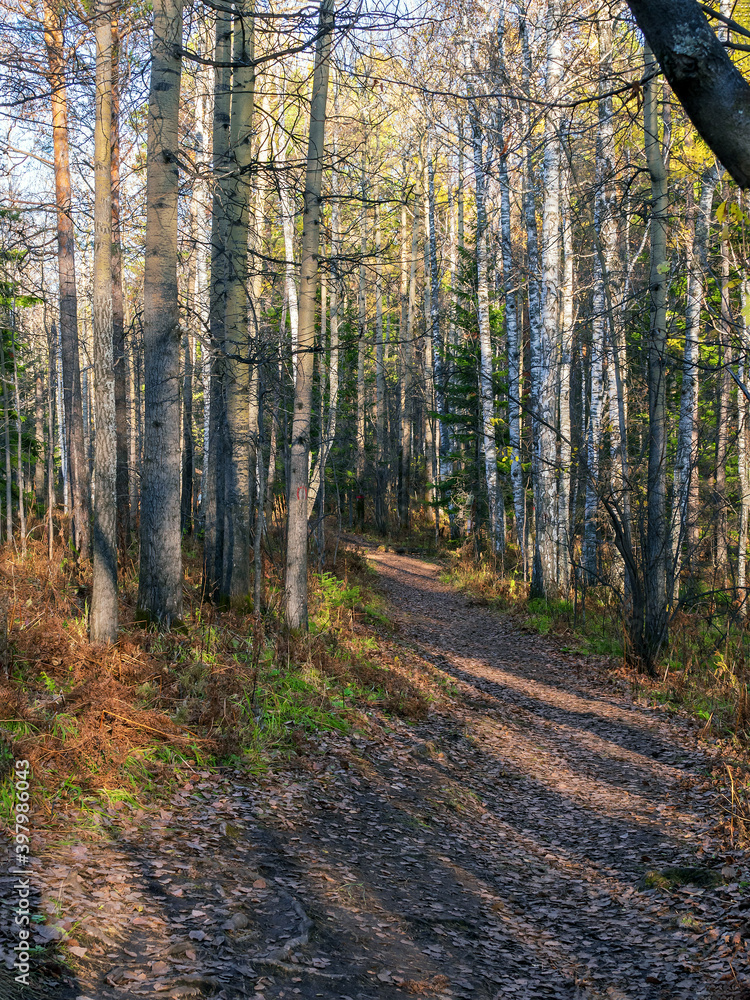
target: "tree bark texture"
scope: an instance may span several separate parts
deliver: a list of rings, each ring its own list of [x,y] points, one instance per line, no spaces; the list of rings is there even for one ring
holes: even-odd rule
[[[209,304],[210,363],[211,367],[209,399],[209,434],[210,448],[204,463],[205,493],[204,568],[204,593],[212,600],[218,599],[223,575],[225,473],[226,447],[224,378],[224,334],[226,303],[226,216],[224,210],[228,192],[226,175],[230,133],[232,21],[228,10],[219,10],[216,15],[214,88],[212,169],[214,185],[211,230],[211,266]]]
[[[648,398],[649,402],[648,509],[644,574],[645,578],[646,608],[643,656],[647,667],[651,670],[653,660],[667,637],[668,612],[666,563],[668,551],[666,476],[667,415],[666,410],[667,295],[669,266],[667,256],[668,180],[658,129],[657,100],[657,83],[653,78],[644,89],[644,137],[648,170],[651,179],[650,266],[649,284],[651,301],[650,326],[648,340]],[[646,50],[646,69],[654,69],[653,56]]]
[[[286,567],[286,615],[290,628],[307,628],[308,618],[307,585],[308,555],[307,541],[308,525],[308,486],[313,364],[314,360],[316,299],[319,268],[320,219],[325,125],[333,14],[333,0],[322,0],[319,17],[319,39],[316,47],[311,106],[305,186],[300,275],[298,356],[293,418],[288,503],[288,521]]]
[[[487,245],[488,227],[485,194],[486,179],[484,171],[482,134],[476,107],[472,101],[470,107],[473,147],[477,225],[477,237],[476,252],[479,340],[480,435],[484,455],[485,477],[488,505],[489,534],[493,554],[499,558],[502,568],[504,553],[504,510],[499,490],[496,441],[495,436],[495,408],[492,347],[490,327],[488,278],[487,269]]]
[[[496,112],[500,198],[501,251],[503,270],[503,281],[508,362],[508,416],[510,457],[516,540],[524,579],[527,575],[525,493],[521,455],[521,361],[522,345],[518,319],[517,288],[517,273],[513,260],[513,253],[510,184],[506,143],[506,117],[503,99],[498,99]],[[502,10],[498,16],[497,33],[501,86],[504,85],[506,75],[504,51],[505,35],[505,16]]]
[[[72,505],[72,540],[83,560],[90,557],[90,482],[84,442],[82,398],[80,369],[75,261],[75,238],[72,213],[72,193],[69,158],[68,114],[63,27],[59,10],[51,0],[44,5],[44,34],[48,60],[51,95],[53,148],[56,200],[58,252],[59,310],[59,331],[62,360],[62,382],[67,450],[67,466]]]
[[[178,119],[181,71],[182,0],[155,0],[148,120],[147,207],[144,285],[144,427],[140,529],[139,617],[166,628],[182,612],[182,570],[180,520],[180,333],[177,279],[177,209],[179,184]]]
[[[538,349],[536,353],[537,393],[535,404],[535,472],[538,484],[535,493],[535,553],[531,591],[536,596],[552,597],[557,589],[556,568],[557,541],[556,490],[556,430],[557,426],[556,359],[558,340],[558,303],[561,255],[560,238],[560,112],[553,106],[546,118],[545,135],[541,256],[542,270],[542,311]],[[547,47],[546,92],[552,103],[558,98],[562,76],[562,41],[558,28],[559,6],[556,0],[551,0],[547,13]]]
[[[252,5],[247,0],[240,0],[235,6],[230,124],[229,191],[224,210],[228,214],[227,233],[226,313],[224,336],[224,365],[227,437],[224,550],[222,592],[231,604],[240,606],[251,593],[250,565],[250,523],[251,501],[250,461],[251,441],[250,416],[250,348],[248,298],[248,249],[249,215],[252,188],[251,173],[255,85],[253,19]]]
[[[112,251],[112,320],[117,463],[116,482],[118,549],[123,556],[130,546],[130,493],[128,455],[127,372],[122,274],[120,203],[120,155],[119,132],[120,106],[120,34],[116,16],[112,16],[111,29],[112,40],[111,51],[112,77],[111,148]]]
[[[740,187],[750,187],[750,86],[730,58],[696,0],[627,0],[635,18],[669,83],[696,129]],[[646,74],[653,73],[657,67],[647,61]]]
[[[98,0],[96,12],[96,98],[94,163],[95,177],[93,296],[95,423],[95,489],[93,535],[93,579],[90,624],[91,641],[97,643],[111,643],[116,641],[118,621],[117,592],[117,448],[113,351],[112,168],[111,156],[112,94],[112,29],[106,0]]]

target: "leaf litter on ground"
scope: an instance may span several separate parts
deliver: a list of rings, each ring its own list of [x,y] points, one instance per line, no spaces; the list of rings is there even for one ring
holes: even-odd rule
[[[375,706],[352,729],[307,735],[294,756],[254,779],[239,769],[196,769],[158,805],[112,802],[104,824],[84,840],[74,811],[66,814],[34,862],[35,910],[47,920],[34,926],[35,943],[47,953],[37,995],[98,998],[136,995],[382,998],[410,996],[498,998],[738,998],[750,995],[748,857],[744,846],[717,819],[717,751],[689,724],[639,704],[605,672],[566,655],[440,583],[436,567],[410,557],[372,552],[395,626],[378,636],[378,658],[398,663],[428,708],[407,719]],[[9,943],[11,893],[3,892],[3,922]],[[362,621],[355,628],[372,638],[373,628]]]

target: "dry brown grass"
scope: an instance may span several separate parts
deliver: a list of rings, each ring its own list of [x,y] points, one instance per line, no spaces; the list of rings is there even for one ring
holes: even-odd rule
[[[120,637],[115,647],[98,647],[88,642],[86,614],[90,598],[90,568],[78,565],[68,550],[58,545],[52,565],[47,560],[45,543],[32,541],[24,558],[7,546],[0,550],[0,733],[6,756],[30,760],[38,796],[58,802],[113,789],[130,789],[134,794],[168,788],[182,768],[224,760],[247,760],[247,742],[256,743],[249,766],[262,769],[264,755],[304,753],[306,727],[335,724],[335,716],[367,725],[365,712],[380,711],[413,719],[425,718],[429,702],[429,683],[403,663],[361,648],[368,629],[359,610],[343,609],[331,628],[318,635],[289,634],[275,613],[281,588],[271,560],[267,564],[270,613],[263,619],[231,612],[221,614],[201,600],[200,552],[186,551],[184,628],[167,634],[145,630],[133,622],[138,581],[131,562],[121,572]],[[357,586],[367,600],[373,579],[361,555],[339,548],[336,569],[349,586]],[[311,574],[311,603],[313,612],[324,598],[318,578]]]

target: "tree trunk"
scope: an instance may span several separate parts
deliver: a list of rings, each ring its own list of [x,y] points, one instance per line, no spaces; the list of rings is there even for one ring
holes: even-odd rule
[[[531,473],[534,520],[534,559],[532,565],[532,577],[536,566],[536,579],[539,580],[538,552],[536,526],[536,513],[541,502],[539,496],[538,451],[536,445],[539,430],[538,419],[539,377],[540,373],[539,356],[542,334],[542,296],[540,276],[539,244],[536,209],[537,195],[537,182],[533,159],[534,147],[531,120],[528,103],[522,101],[522,130],[525,137],[523,164],[524,179],[523,188],[523,210],[526,233],[526,250],[528,273],[528,288],[527,293],[530,335]],[[522,90],[527,99],[531,97],[532,55],[525,13],[522,12],[519,24],[522,50]],[[526,545],[528,554],[528,522],[527,518]]]
[[[558,343],[558,300],[560,281],[560,112],[553,104],[559,97],[562,74],[562,39],[558,24],[559,6],[557,0],[551,0],[547,12],[547,51],[546,92],[552,106],[546,117],[545,129],[543,211],[541,256],[542,260],[542,318],[536,362],[538,395],[535,404],[535,471],[538,485],[535,491],[535,552],[531,592],[536,597],[552,597],[556,590],[557,520],[555,507],[557,402],[556,395],[556,350]]]
[[[312,472],[308,499],[308,517],[312,516],[313,509],[316,499],[320,498],[319,508],[321,520],[324,516],[324,500],[325,466],[335,439],[338,411],[339,381],[339,312],[342,288],[340,273],[341,242],[340,235],[340,213],[338,199],[338,189],[337,172],[334,168],[332,175],[331,198],[330,328],[328,377],[328,413],[322,433],[321,448]],[[323,381],[321,376],[320,392],[323,396]],[[321,341],[321,353],[325,347]]]
[[[38,448],[34,468],[34,488],[35,500],[39,503],[43,501],[44,495],[45,471],[45,446],[43,400],[44,392],[44,377],[42,368],[38,368],[34,375],[35,393],[35,440]]]
[[[645,560],[645,581],[646,603],[642,656],[647,669],[652,672],[654,660],[667,637],[668,611],[666,561],[668,550],[668,535],[666,493],[666,454],[667,432],[666,397],[667,305],[668,276],[667,243],[668,196],[667,175],[658,130],[656,80],[652,79],[644,86],[644,134],[647,164],[651,182],[652,207],[650,229],[651,250],[649,283],[651,300],[650,325],[648,340],[648,390],[649,412],[648,503]],[[653,56],[647,47],[645,53],[647,74],[656,70]]]
[[[608,315],[607,286],[609,276],[606,272],[604,252],[594,255],[593,267],[594,271],[593,310],[589,351],[587,366],[589,373],[588,423],[586,439],[586,480],[584,510],[584,532],[582,561],[586,584],[596,585],[599,581],[598,511],[601,488],[600,477],[600,457],[604,395],[604,361],[606,332]],[[603,245],[604,230],[608,224],[608,207],[605,188],[609,167],[604,158],[604,149],[607,141],[606,132],[608,125],[606,110],[601,99],[599,105],[599,122],[596,145],[596,189],[594,201],[594,229],[600,249]],[[600,81],[600,91],[604,88]]]
[[[571,376],[573,341],[574,305],[574,270],[573,225],[570,184],[570,169],[566,163],[562,170],[561,191],[561,237],[563,260],[560,301],[559,394],[559,421],[557,513],[558,526],[557,581],[563,594],[567,594],[570,586],[570,565],[571,543],[570,506],[572,459],[571,432]]]
[[[401,377],[399,381],[400,397],[399,462],[398,501],[400,531],[408,531],[411,467],[411,396],[413,347],[411,334],[413,325],[413,318],[416,272],[416,260],[419,232],[418,204],[415,199],[412,227],[411,254],[409,258],[407,203],[403,201],[401,211],[400,322],[399,336],[401,348]]]
[[[139,449],[140,427],[140,409],[139,405],[140,389],[137,358],[140,348],[136,343],[135,331],[132,329],[128,362],[129,398],[129,428],[128,457],[131,474],[129,478],[130,508],[130,532],[136,531],[138,527],[139,505],[139,486],[140,478],[136,471],[140,469],[140,454]]]
[[[48,520],[47,539],[47,549],[49,564],[51,569],[54,551],[54,526],[55,492],[54,467],[55,433],[55,407],[57,384],[56,370],[57,354],[56,348],[57,340],[57,333],[54,322],[47,334],[47,350],[49,366],[49,372],[47,416],[46,463]]]
[[[179,173],[178,119],[181,69],[182,0],[158,0],[154,5],[154,22],[148,118],[147,204],[144,286],[144,367],[145,403],[140,526],[140,561],[138,611],[140,619],[166,627],[182,612],[182,569],[180,523],[180,334],[177,277],[177,237]]]
[[[65,54],[62,21],[57,7],[49,0],[44,5],[44,34],[48,59],[51,94],[53,147],[57,217],[60,344],[62,357],[62,386],[65,415],[66,440],[68,451],[66,462],[72,505],[72,540],[82,560],[90,557],[90,481],[84,443],[82,398],[78,335],[77,298],[75,266],[75,238],[72,214],[72,196],[69,157],[67,94],[65,79]]]
[[[66,432],[62,380],[62,357],[61,338],[53,323],[54,346],[55,354],[54,358],[56,375],[55,384],[56,391],[55,400],[58,440],[58,449],[60,456],[60,463],[63,509],[66,516],[70,513],[69,465],[68,460],[67,436]]]
[[[376,427],[377,449],[376,490],[375,512],[377,529],[381,535],[385,535],[387,530],[386,485],[388,472],[386,448],[386,394],[383,325],[383,282],[381,256],[382,250],[381,211],[379,200],[379,192],[376,191],[375,220],[375,296],[376,318]]]
[[[252,254],[251,307],[250,327],[253,337],[252,347],[256,360],[251,381],[250,396],[251,450],[251,466],[255,476],[254,491],[253,558],[253,608],[256,615],[260,615],[264,607],[263,550],[263,539],[265,531],[264,416],[263,410],[269,367],[264,361],[269,345],[262,319],[265,313],[264,286],[263,282],[265,267],[262,256],[262,238],[266,217],[266,180],[265,165],[269,157],[270,137],[267,127],[261,135],[257,155],[258,166],[254,183],[252,223],[249,244]],[[262,99],[261,108],[267,123],[267,102]]]
[[[428,185],[428,230],[430,297],[430,332],[432,344],[434,399],[439,444],[437,448],[438,459],[436,481],[438,491],[441,483],[451,474],[449,462],[450,444],[449,426],[446,419],[444,362],[440,322],[440,286],[438,266],[436,222],[435,217],[435,154],[428,142],[427,157]],[[452,505],[449,496],[447,505],[450,518]],[[439,507],[435,507],[436,522],[439,522]]]
[[[522,348],[518,317],[518,307],[516,290],[517,274],[513,262],[512,227],[510,193],[510,184],[506,143],[506,117],[503,99],[498,99],[496,112],[500,203],[501,247],[508,361],[508,408],[509,442],[511,458],[511,480],[513,495],[516,540],[524,579],[527,575],[525,496],[521,455],[521,360]],[[505,15],[502,9],[498,16],[497,35],[501,85],[505,85],[506,75],[504,51],[505,29]]]
[[[714,497],[716,542],[715,551],[715,579],[717,587],[726,587],[729,577],[728,519],[727,479],[726,466],[727,462],[732,381],[731,370],[733,350],[731,340],[733,332],[729,291],[730,272],[729,263],[729,248],[726,240],[721,240],[720,247],[721,262],[720,273],[720,319],[718,324],[720,373],[716,425],[717,429]]]
[[[750,465],[748,459],[748,433],[750,429],[750,408],[745,394],[740,390],[737,395],[738,401],[738,485],[739,503],[738,526],[738,571],[737,575],[739,612],[742,617],[748,617],[747,568],[748,533],[748,520],[750,516]],[[743,319],[743,327],[744,343],[750,343],[750,332],[748,328],[747,311],[750,306],[750,282],[745,278],[742,283]],[[739,378],[746,386],[749,372],[746,356],[741,354]]]
[[[227,159],[229,147],[230,130],[232,21],[227,9],[217,11],[216,18],[214,89],[212,170],[214,185],[211,230],[211,264],[209,322],[211,371],[209,399],[209,433],[210,449],[204,465],[205,501],[204,558],[203,589],[209,599],[216,600],[219,596],[223,574],[226,446],[224,381],[224,337],[226,302],[226,245]]]
[[[299,336],[291,452],[286,563],[286,623],[292,628],[307,628],[308,618],[307,585],[308,552],[307,545],[308,511],[308,484],[313,365],[314,359],[316,298],[319,266],[318,261],[325,122],[333,14],[333,0],[322,0],[319,18],[319,36],[315,55],[305,187],[300,276],[300,295]]]
[[[94,167],[95,171],[93,301],[95,406],[95,487],[93,545],[93,579],[90,624],[91,641],[95,643],[111,643],[116,641],[118,621],[117,592],[117,448],[113,346],[112,164],[111,160],[112,110],[112,29],[107,0],[98,0],[96,10],[96,101]]]
[[[250,344],[248,318],[248,247],[251,174],[255,75],[252,9],[248,0],[238,0],[235,7],[230,127],[230,189],[225,208],[228,215],[227,230],[226,318],[224,335],[227,444],[224,549],[222,592],[232,605],[241,606],[251,592],[250,569],[250,515],[251,511],[250,468],[251,435],[249,406],[250,376]]]
[[[128,454],[127,369],[122,281],[121,231],[120,218],[120,158],[119,139],[120,93],[119,79],[120,39],[116,13],[111,22],[112,44],[111,185],[112,211],[112,314],[117,470],[116,475],[117,527],[118,546],[121,556],[126,553],[130,545],[130,495]]]
[[[25,479],[23,463],[23,430],[19,387],[17,353],[15,338],[15,317],[11,327],[11,348],[13,367],[13,375],[16,421],[17,461],[17,480],[20,546],[22,554],[26,555],[26,524],[25,501]]]
[[[5,462],[6,526],[6,539],[8,543],[13,544],[12,464],[12,458],[10,432],[10,395],[8,389],[8,371],[4,340],[4,334],[0,334],[0,369],[2,373],[3,422]]]
[[[488,278],[487,271],[487,247],[488,227],[485,200],[485,178],[482,145],[482,132],[475,103],[470,101],[470,110],[473,144],[477,225],[476,263],[477,275],[479,343],[480,352],[479,363],[480,434],[484,456],[485,476],[488,504],[489,532],[492,551],[498,560],[502,572],[504,553],[504,512],[498,484],[497,451],[495,437],[495,408],[493,366],[493,355],[490,330]]]
[[[623,286],[617,220],[619,201],[615,180],[617,170],[615,141],[613,100],[610,91],[613,72],[613,25],[605,13],[598,19],[599,87],[597,149],[597,198],[599,225],[595,230],[598,265],[602,275],[603,305],[606,311],[605,350],[608,371],[610,455],[611,462],[610,479],[612,498],[619,512],[623,543],[632,553],[632,542],[629,461],[627,443],[627,364],[623,318]],[[613,575],[623,577],[622,603],[627,609],[632,601],[633,585],[628,568],[634,569],[634,564],[622,560],[613,566]]]
[[[675,500],[676,512],[673,549],[673,601],[678,596],[683,547],[687,548],[688,564],[692,572],[695,568],[698,522],[697,492],[699,363],[700,359],[701,313],[705,291],[704,285],[712,201],[719,174],[713,167],[703,173],[698,205],[692,213],[692,227],[686,252],[688,276],[684,351],[682,365],[682,384],[675,467]]]
[[[299,314],[299,302],[297,286],[295,278],[295,217],[293,197],[286,164],[291,139],[287,138],[279,149],[278,154],[279,166],[278,177],[281,217],[285,256],[285,283],[291,335],[291,351],[293,362],[293,376],[296,380],[296,356],[298,348]]]
[[[732,61],[695,0],[627,0],[650,47],[663,70],[668,81],[696,129],[742,189],[750,186],[750,86]],[[656,69],[652,62],[646,68],[646,75]]]
[[[189,332],[185,328],[182,338],[183,371],[182,390],[182,462],[181,485],[181,513],[180,517],[181,535],[191,535],[193,528],[192,521],[194,461],[193,420],[193,362]]]
[[[357,350],[356,447],[357,511],[357,522],[359,530],[363,530],[365,511],[366,429],[365,359],[367,348],[367,305],[365,260],[367,252],[366,169],[364,153],[361,168],[361,196],[362,200],[360,218],[360,257],[358,291],[358,333]]]

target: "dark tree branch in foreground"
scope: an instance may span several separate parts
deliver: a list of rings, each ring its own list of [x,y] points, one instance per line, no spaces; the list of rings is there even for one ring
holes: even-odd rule
[[[743,188],[750,187],[750,85],[732,62],[723,45],[712,29],[696,0],[628,0],[629,5],[670,84],[696,129],[737,183]]]

